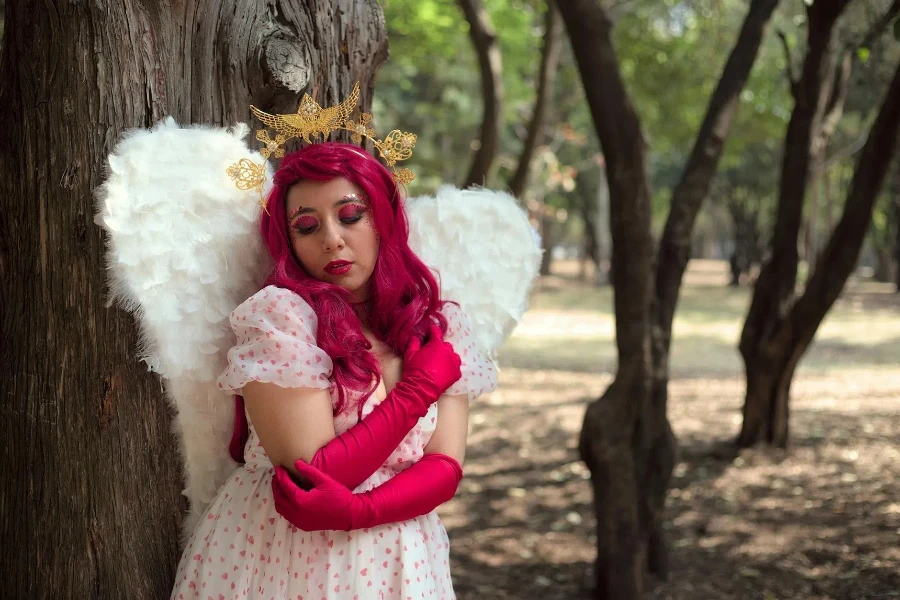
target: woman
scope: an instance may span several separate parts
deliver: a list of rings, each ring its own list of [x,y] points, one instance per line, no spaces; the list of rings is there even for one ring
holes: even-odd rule
[[[454,598],[448,563],[449,539],[433,508],[452,497],[462,475],[469,401],[496,388],[496,374],[489,360],[476,350],[465,314],[454,304],[441,302],[437,282],[408,246],[408,229],[402,201],[391,175],[376,159],[356,146],[326,143],[311,145],[285,158],[276,174],[260,230],[275,266],[264,287],[230,315],[238,344],[229,351],[229,364],[218,380],[219,387],[241,393],[246,408],[237,414],[232,453],[242,454],[243,466],[225,483],[188,542],[179,566],[172,598],[302,598],[307,599]]]

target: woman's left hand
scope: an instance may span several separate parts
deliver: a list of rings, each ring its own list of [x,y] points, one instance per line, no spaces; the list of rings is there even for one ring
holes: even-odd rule
[[[276,466],[272,484],[275,508],[277,512],[298,528],[305,531],[338,530],[348,531],[352,528],[352,509],[355,499],[352,492],[329,476],[299,459],[294,465],[300,475],[311,483],[313,487],[307,491],[299,486],[284,467]]]

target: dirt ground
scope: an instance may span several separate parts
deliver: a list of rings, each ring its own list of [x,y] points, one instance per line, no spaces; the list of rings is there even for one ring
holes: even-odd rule
[[[854,281],[821,329],[794,382],[792,404],[792,448],[786,452],[757,448],[734,454],[727,443],[739,432],[743,388],[742,365],[735,349],[750,290],[727,288],[724,264],[697,262],[691,264],[676,322],[669,417],[679,441],[679,455],[666,508],[673,569],[668,582],[647,579],[647,599],[860,599],[900,597],[900,298],[885,286]],[[586,469],[577,457],[576,442],[586,404],[601,394],[615,370],[611,293],[577,283],[572,265],[563,265],[559,275],[542,280],[529,312],[500,353],[501,389],[473,406],[466,475],[456,499],[440,511],[451,538],[454,580],[460,600],[524,599],[570,600],[590,598],[594,552],[592,501]]]

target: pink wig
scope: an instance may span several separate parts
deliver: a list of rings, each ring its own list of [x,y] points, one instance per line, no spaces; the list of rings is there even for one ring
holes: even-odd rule
[[[301,180],[325,182],[341,176],[359,187],[368,199],[369,217],[379,237],[379,248],[371,283],[371,295],[364,308],[368,324],[376,336],[401,356],[412,337],[425,338],[430,323],[435,322],[446,332],[447,322],[438,310],[442,305],[438,283],[430,271],[408,246],[409,227],[402,199],[390,172],[369,153],[356,146],[339,143],[317,143],[285,156],[274,177],[274,186],[261,219],[261,234],[275,267],[264,283],[292,290],[308,302],[318,317],[317,343],[333,360],[333,378],[339,394],[335,414],[346,409],[346,390],[364,391],[363,400],[375,390],[381,378],[380,368],[354,310],[350,293],[338,286],[315,279],[304,270],[293,253],[286,215],[286,197],[291,186]],[[373,373],[377,379],[372,387]]]

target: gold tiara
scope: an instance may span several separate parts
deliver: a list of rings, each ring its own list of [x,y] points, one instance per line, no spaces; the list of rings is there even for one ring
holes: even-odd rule
[[[351,131],[350,141],[359,144],[364,138],[371,141],[384,161],[393,171],[393,178],[399,184],[408,185],[416,176],[407,168],[398,168],[397,163],[411,158],[417,135],[393,129],[384,139],[376,138],[374,129],[370,127],[373,115],[361,112],[355,121],[349,118],[359,102],[359,83],[357,82],[348,98],[337,105],[323,108],[305,93],[296,113],[276,115],[266,113],[251,105],[250,110],[262,123],[275,130],[276,134],[273,139],[267,129],[257,130],[256,139],[265,144],[260,153],[266,162],[273,154],[277,159],[285,155],[284,144],[295,138],[301,138],[307,143],[316,143],[321,135],[324,140],[335,130]],[[266,177],[265,162],[259,165],[248,159],[242,159],[227,169],[227,174],[234,180],[237,187],[243,190],[256,189],[260,196],[260,203],[266,207],[262,192]]]

